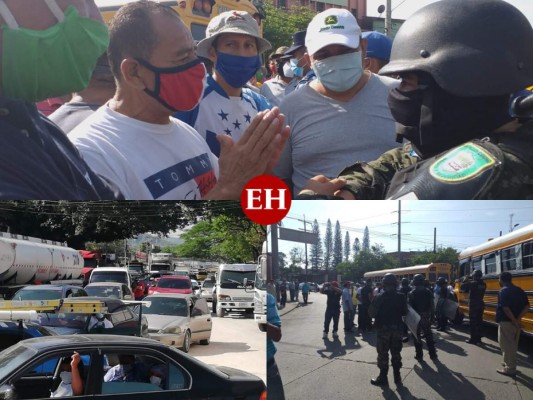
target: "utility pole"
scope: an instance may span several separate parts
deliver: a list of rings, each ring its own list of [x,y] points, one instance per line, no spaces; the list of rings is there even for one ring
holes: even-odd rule
[[[305,244],[305,281],[307,281],[307,277],[308,261],[308,252],[307,241]],[[304,232],[307,232],[306,227],[307,225],[305,217],[305,213],[303,217],[304,219]]]
[[[402,264],[401,245],[401,200],[399,200],[398,203],[398,255],[400,266],[401,268]]]
[[[436,255],[437,250],[436,252],[436,232],[437,230],[435,226],[434,228],[434,250],[433,250]]]
[[[275,224],[270,225],[271,229],[271,236],[272,244],[271,242],[272,256],[272,279],[279,279],[279,261],[278,238],[278,226],[279,225]]]
[[[386,10],[385,25],[385,35],[390,38],[391,38],[392,30],[392,18],[391,16],[392,12],[391,8],[392,4],[392,0],[387,0]]]

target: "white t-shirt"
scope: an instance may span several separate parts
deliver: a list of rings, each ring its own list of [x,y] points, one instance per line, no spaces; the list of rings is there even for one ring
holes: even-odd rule
[[[116,185],[127,200],[179,200],[183,199],[198,200],[205,196],[216,184],[218,173],[218,159],[210,151],[202,137],[192,128],[184,123],[173,118],[165,125],[147,123],[116,112],[104,105],[71,132],[68,136],[93,171]]]

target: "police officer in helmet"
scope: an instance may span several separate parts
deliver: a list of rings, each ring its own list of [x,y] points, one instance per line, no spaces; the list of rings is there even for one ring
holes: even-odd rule
[[[375,379],[371,379],[372,385],[384,386],[388,385],[388,354],[390,350],[395,382],[399,387],[401,384],[401,379],[400,370],[402,366],[401,357],[403,324],[402,317],[407,314],[407,303],[405,295],[397,291],[397,281],[395,275],[388,273],[384,275],[383,282],[384,291],[375,296],[372,301],[369,308],[369,313],[371,317],[375,318],[375,326],[377,330],[377,342],[376,347],[378,355],[377,363],[380,370],[379,376]]]
[[[513,119],[509,112],[509,99],[511,94],[533,84],[533,29],[525,16],[512,5],[502,0],[447,0],[433,3],[419,10],[404,22],[394,40],[390,63],[380,70],[380,74],[400,77],[402,81],[400,87],[391,91],[388,101],[391,112],[397,123],[397,139],[410,141],[399,148],[390,150],[374,161],[357,163],[346,168],[340,175],[347,183],[343,186],[342,180],[329,181],[323,177],[314,177],[301,194],[301,198],[316,195],[334,195],[347,199],[417,198],[422,199],[531,199],[533,187],[533,122]]]
[[[460,286],[460,292],[469,293],[469,309],[470,331],[470,338],[466,340],[467,343],[474,344],[479,344],[483,335],[483,331],[482,326],[483,322],[484,302],[483,300],[486,289],[486,284],[482,279],[483,274],[481,270],[477,269],[472,274],[472,280],[468,275]]]
[[[413,277],[413,285],[416,287],[408,294],[408,303],[420,316],[420,321],[417,328],[415,344],[415,357],[418,361],[422,361],[423,357],[423,348],[421,338],[421,333],[423,333],[428,347],[429,353],[431,359],[437,359],[437,356],[431,328],[431,322],[434,318],[434,297],[432,292],[424,286],[424,275],[418,274]]]

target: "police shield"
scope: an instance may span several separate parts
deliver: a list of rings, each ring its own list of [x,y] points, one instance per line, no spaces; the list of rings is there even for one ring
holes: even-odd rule
[[[458,307],[458,303],[455,302],[450,300],[446,299],[442,307],[442,312],[450,321],[454,321],[455,320]]]
[[[407,314],[404,318],[404,321],[408,328],[413,334],[416,339],[417,337],[417,329],[421,318],[419,314],[409,305],[408,306],[408,310]]]

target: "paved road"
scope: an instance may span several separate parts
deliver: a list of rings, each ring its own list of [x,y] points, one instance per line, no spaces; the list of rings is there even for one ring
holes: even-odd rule
[[[519,350],[518,374],[516,380],[500,375],[496,371],[501,365],[502,359],[497,340],[497,328],[486,326],[487,338],[483,339],[484,345],[476,346],[465,343],[468,336],[468,326],[464,325],[445,333],[435,332],[439,361],[434,363],[425,353],[426,362],[418,363],[414,358],[414,348],[412,342],[405,344],[402,352],[403,362],[402,370],[403,388],[397,388],[392,379],[392,370],[389,371],[389,388],[379,388],[370,384],[370,380],[378,375],[375,346],[376,336],[373,332],[361,335],[343,332],[342,313],[339,325],[339,340],[330,339],[322,340],[323,320],[327,296],[312,292],[307,306],[290,303],[281,311],[283,324],[282,328],[283,336],[281,342],[277,344],[278,350],[276,358],[282,377],[287,400],[402,399],[502,400],[533,400],[533,339],[522,337]]]
[[[258,330],[257,324],[252,317],[245,317],[239,314],[231,314],[223,318],[219,318],[212,314],[213,324],[213,329],[210,344],[206,346],[198,345],[192,345],[189,354],[204,362],[214,365],[222,365],[247,371],[258,376],[266,383],[266,334]]]

